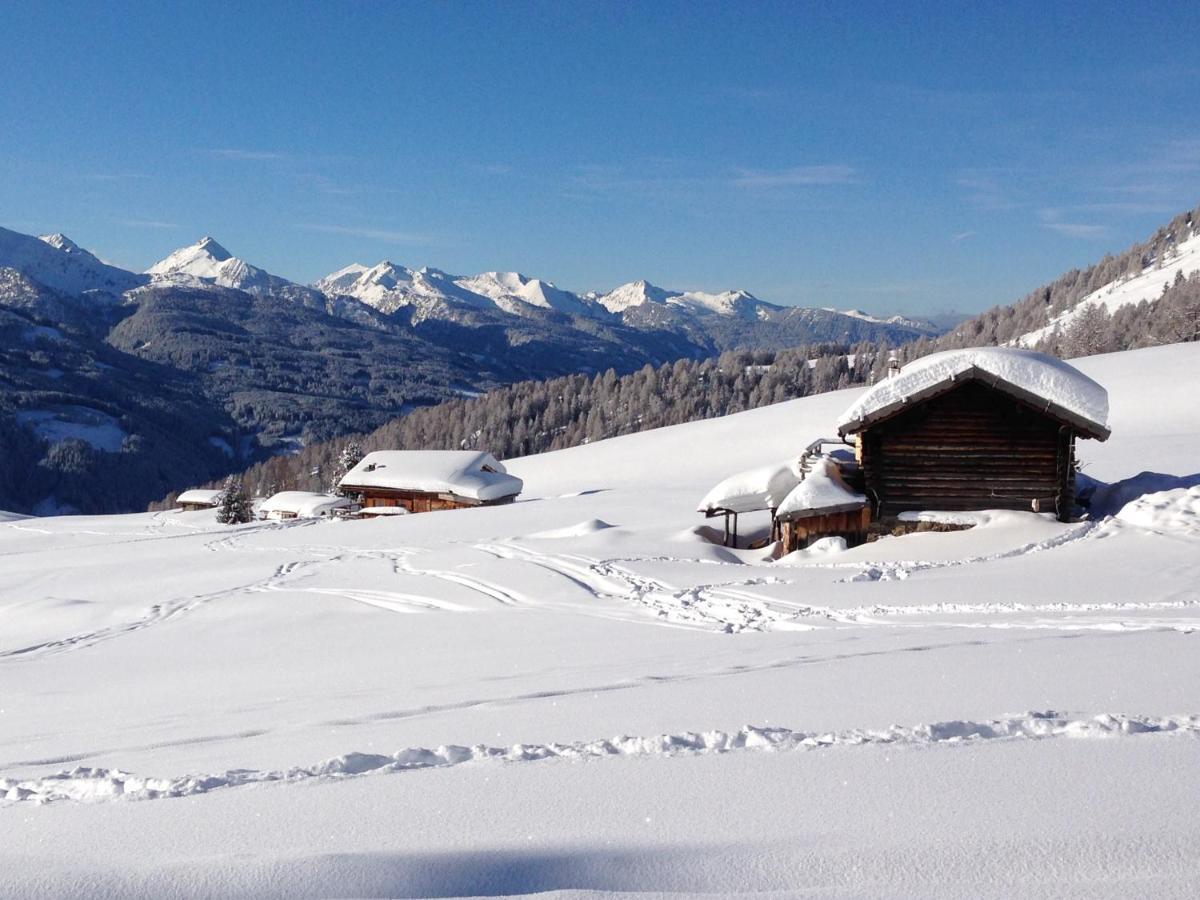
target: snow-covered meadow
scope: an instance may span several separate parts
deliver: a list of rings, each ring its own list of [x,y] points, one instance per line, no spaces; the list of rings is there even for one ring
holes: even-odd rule
[[[848,390],[507,463],[526,487],[515,505],[359,521],[304,520],[218,527],[212,511],[0,521],[0,894],[434,896],[560,892],[891,895],[1195,895],[1200,881],[1200,447],[1199,344],[1089,358],[1078,367],[1109,389],[1111,439],[1079,444],[1084,474],[1117,487],[1097,491],[1104,516],[1068,525],[1031,513],[977,513],[972,530],[888,538],[847,551],[806,551],[772,562],[764,551],[728,551],[705,538],[696,502],[726,475],[786,458],[828,434],[859,392]]]

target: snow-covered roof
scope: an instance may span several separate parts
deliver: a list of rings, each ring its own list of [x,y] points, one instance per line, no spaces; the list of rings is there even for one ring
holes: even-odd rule
[[[340,482],[341,486],[353,489],[380,488],[428,493],[445,493],[486,502],[519,494],[524,484],[520,479],[507,473],[504,467],[490,453],[479,451],[375,451],[366,455]]]
[[[299,491],[285,491],[274,494],[259,505],[259,513],[291,513],[300,518],[316,517],[333,509],[350,507],[352,503],[348,498],[322,493]]]
[[[221,490],[205,489],[191,489],[183,492],[176,499],[176,504],[203,504],[215,506],[219,503],[222,492]]]
[[[741,513],[775,508],[800,481],[797,458],[787,461],[759,467],[738,473],[723,480],[705,495],[697,510],[703,512],[727,511]]]
[[[831,513],[860,509],[868,502],[866,497],[851,490],[845,483],[836,464],[829,458],[819,458],[814,461],[813,467],[804,478],[781,502],[776,512],[777,518],[790,520]]]
[[[969,379],[976,379],[1069,423],[1085,436],[1104,440],[1109,436],[1107,390],[1064,361],[1033,351],[1008,347],[983,347],[935,353],[908,364],[895,376],[879,382],[863,394],[839,419],[839,434],[855,433],[874,423],[890,417],[912,402],[938,395]]]

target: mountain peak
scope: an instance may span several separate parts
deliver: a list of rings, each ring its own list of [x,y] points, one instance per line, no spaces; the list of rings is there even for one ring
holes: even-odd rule
[[[211,236],[205,236],[193,246],[198,250],[205,253],[219,262],[232,258],[231,254]]]
[[[40,240],[53,247],[67,253],[87,253],[83,249],[68,237],[61,233],[56,233],[38,236]]]

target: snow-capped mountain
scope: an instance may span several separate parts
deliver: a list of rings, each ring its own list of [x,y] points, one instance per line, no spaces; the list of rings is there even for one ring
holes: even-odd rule
[[[530,306],[578,315],[589,315],[595,311],[595,304],[583,297],[560,289],[551,283],[534,278],[529,278],[517,272],[499,272],[491,271],[475,276],[456,279],[456,284],[464,289],[491,299],[503,310],[519,314],[524,306]]]
[[[146,278],[103,262],[60,233],[39,238],[0,228],[0,266],[13,269],[33,279],[43,286],[68,294],[77,295],[92,291],[119,294],[145,282]]]
[[[455,276],[433,268],[411,269],[386,260],[371,268],[355,263],[314,283],[314,287],[330,295],[351,296],[387,314],[403,308],[412,308],[414,323],[433,318],[454,318],[460,309],[496,309],[514,315],[527,314],[531,308],[552,310],[577,315],[587,315],[595,311],[595,304],[570,292],[561,290],[550,283],[514,272],[487,272],[472,276]]]
[[[178,249],[146,271],[156,281],[170,281],[176,283],[205,283],[242,290],[257,294],[272,293],[295,283],[274,275],[233,256],[212,237],[207,236],[194,244]]]

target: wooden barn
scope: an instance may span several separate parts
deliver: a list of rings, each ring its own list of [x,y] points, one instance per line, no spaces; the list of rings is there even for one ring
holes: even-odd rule
[[[365,517],[394,514],[402,510],[413,513],[511,503],[524,486],[520,479],[508,474],[502,464],[489,453],[478,451],[376,451],[366,455],[339,483],[341,492],[359,495],[361,507],[359,515]]]
[[[861,487],[871,504],[872,518],[886,520],[908,511],[927,510],[1014,509],[1053,512],[1063,521],[1073,516],[1075,503],[1076,438],[1107,439],[1107,391],[1066,362],[1032,351],[1009,348],[977,348],[934,354],[917,360],[868,390],[839,420],[839,435],[853,439],[861,472]]]
[[[175,504],[178,509],[185,511],[195,511],[205,509],[212,509],[220,504],[222,491],[218,489],[190,489],[181,493],[176,499]]]

